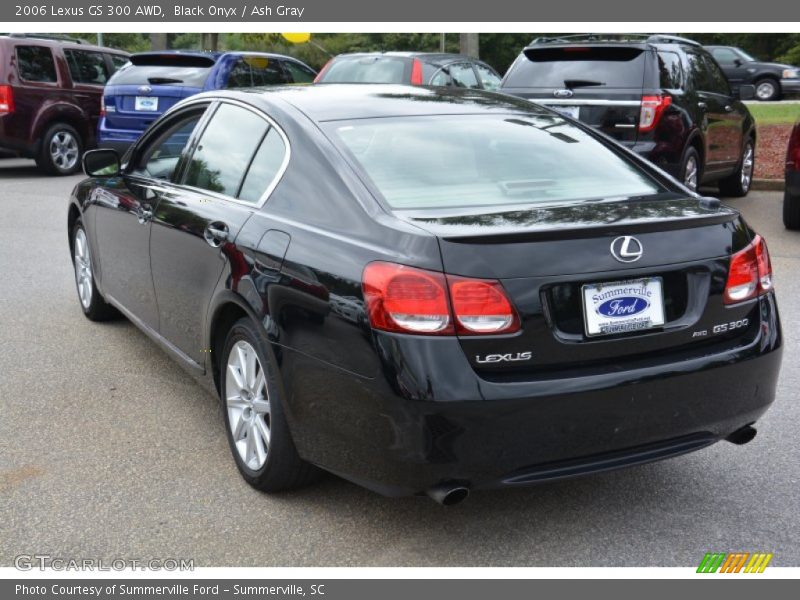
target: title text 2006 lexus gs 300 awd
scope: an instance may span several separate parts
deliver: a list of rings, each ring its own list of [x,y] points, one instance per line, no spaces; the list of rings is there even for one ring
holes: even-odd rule
[[[230,448],[241,475],[259,490],[278,491],[310,481],[322,468],[386,495],[427,493],[446,505],[460,501],[473,489],[523,485],[643,463],[687,453],[724,439],[741,445],[755,436],[752,426],[774,400],[782,340],[767,246],[734,209],[695,195],[647,163],[586,126],[525,101],[485,92],[393,86],[326,85],[203,94],[183,101],[157,120],[122,160],[110,149],[86,153],[83,166],[90,177],[73,190],[68,225],[80,305],[92,321],[122,313],[220,397]]]

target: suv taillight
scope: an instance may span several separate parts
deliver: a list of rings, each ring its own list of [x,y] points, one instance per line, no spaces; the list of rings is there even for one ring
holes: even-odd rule
[[[410,79],[410,83],[413,85],[423,85],[423,66],[420,60],[415,58],[412,62],[412,67]]]
[[[334,59],[330,58],[322,68],[317,74],[313,81],[313,83],[318,83],[322,78],[326,72],[330,67]]]
[[[100,116],[101,118],[106,116],[106,111],[105,107],[106,105],[105,100],[105,96],[101,94],[100,102],[101,100],[100,111]]]
[[[800,171],[800,122],[795,125],[791,135],[788,148],[786,162],[786,169],[789,170]]]
[[[664,111],[672,102],[671,96],[667,95],[660,95],[656,96],[643,96],[641,102],[639,125],[639,132],[645,132],[652,131],[657,125]]]
[[[0,115],[3,115],[13,113],[15,109],[13,94],[13,88],[9,85],[0,85]]]
[[[416,334],[435,335],[476,335],[510,333],[519,330],[519,319],[499,281],[452,276],[437,272],[387,262],[372,262],[364,269],[362,284],[370,323],[373,328],[388,331]]]
[[[729,272],[723,299],[725,304],[733,304],[745,301],[770,291],[773,287],[771,264],[766,244],[761,236],[757,235],[748,246],[731,256]]]

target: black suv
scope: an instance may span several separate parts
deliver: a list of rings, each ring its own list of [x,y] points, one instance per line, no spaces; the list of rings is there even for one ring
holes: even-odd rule
[[[722,195],[746,196],[752,180],[756,131],[753,118],[738,96],[734,96],[720,66],[700,44],[683,38],[660,35],[578,35],[537,39],[523,51],[508,70],[501,85],[501,91],[532,100],[593,126],[654,163],[695,191],[700,184],[717,182]],[[738,92],[743,99],[753,98],[754,90],[751,85],[743,85]]]
[[[728,46],[706,46],[722,68],[735,92],[741,84],[755,84],[755,96],[762,101],[778,100],[784,94],[795,94],[800,93],[800,68],[791,65],[759,61],[739,48]]]

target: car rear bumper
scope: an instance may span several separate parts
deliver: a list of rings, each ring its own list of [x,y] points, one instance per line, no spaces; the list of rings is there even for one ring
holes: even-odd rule
[[[303,382],[289,382],[295,391],[310,386],[320,392],[313,400],[299,400],[307,394],[289,393],[289,418],[297,447],[304,458],[357,483],[389,496],[420,493],[442,483],[456,483],[476,489],[530,484],[662,459],[705,447],[756,421],[773,401],[781,357],[781,335],[775,298],[771,294],[761,299],[762,324],[755,340],[745,346],[688,359],[664,359],[625,370],[625,364],[569,377],[556,373],[537,377],[491,381],[474,373],[456,339],[374,334],[383,365],[383,375],[371,380],[330,368],[314,374],[307,362],[301,368],[290,355],[309,360],[292,352],[283,353],[285,375],[302,371]],[[329,389],[335,389],[337,401],[330,407],[324,399]]]

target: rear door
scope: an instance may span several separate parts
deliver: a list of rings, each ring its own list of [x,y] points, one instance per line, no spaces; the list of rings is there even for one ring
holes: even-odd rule
[[[130,64],[116,72],[105,89],[106,128],[130,131],[143,131],[162,114],[182,99],[201,92],[216,60],[211,56],[180,55],[172,54],[155,55],[154,54],[133,55],[130,59]]]
[[[648,70],[652,51],[645,45],[624,45],[604,44],[575,46],[541,45],[526,49],[510,69],[502,85],[503,92],[530,99],[560,111],[569,116],[580,120],[622,142],[636,142],[637,128],[641,107],[642,91],[647,79],[653,76]]]
[[[108,65],[105,56],[102,52],[76,49],[65,49],[64,54],[70,73],[72,81],[73,97],[89,120],[89,130],[93,135],[96,130],[99,117],[103,89],[109,77]]]
[[[160,318],[160,334],[200,365],[207,355],[202,345],[202,334],[211,295],[221,275],[232,278],[230,284],[233,289],[242,273],[243,258],[234,243],[239,231],[257,208],[265,201],[271,180],[283,167],[287,146],[282,133],[260,113],[238,104],[221,102],[192,146],[190,157],[185,161],[178,185],[162,190],[153,223],[150,245],[152,271]]]

